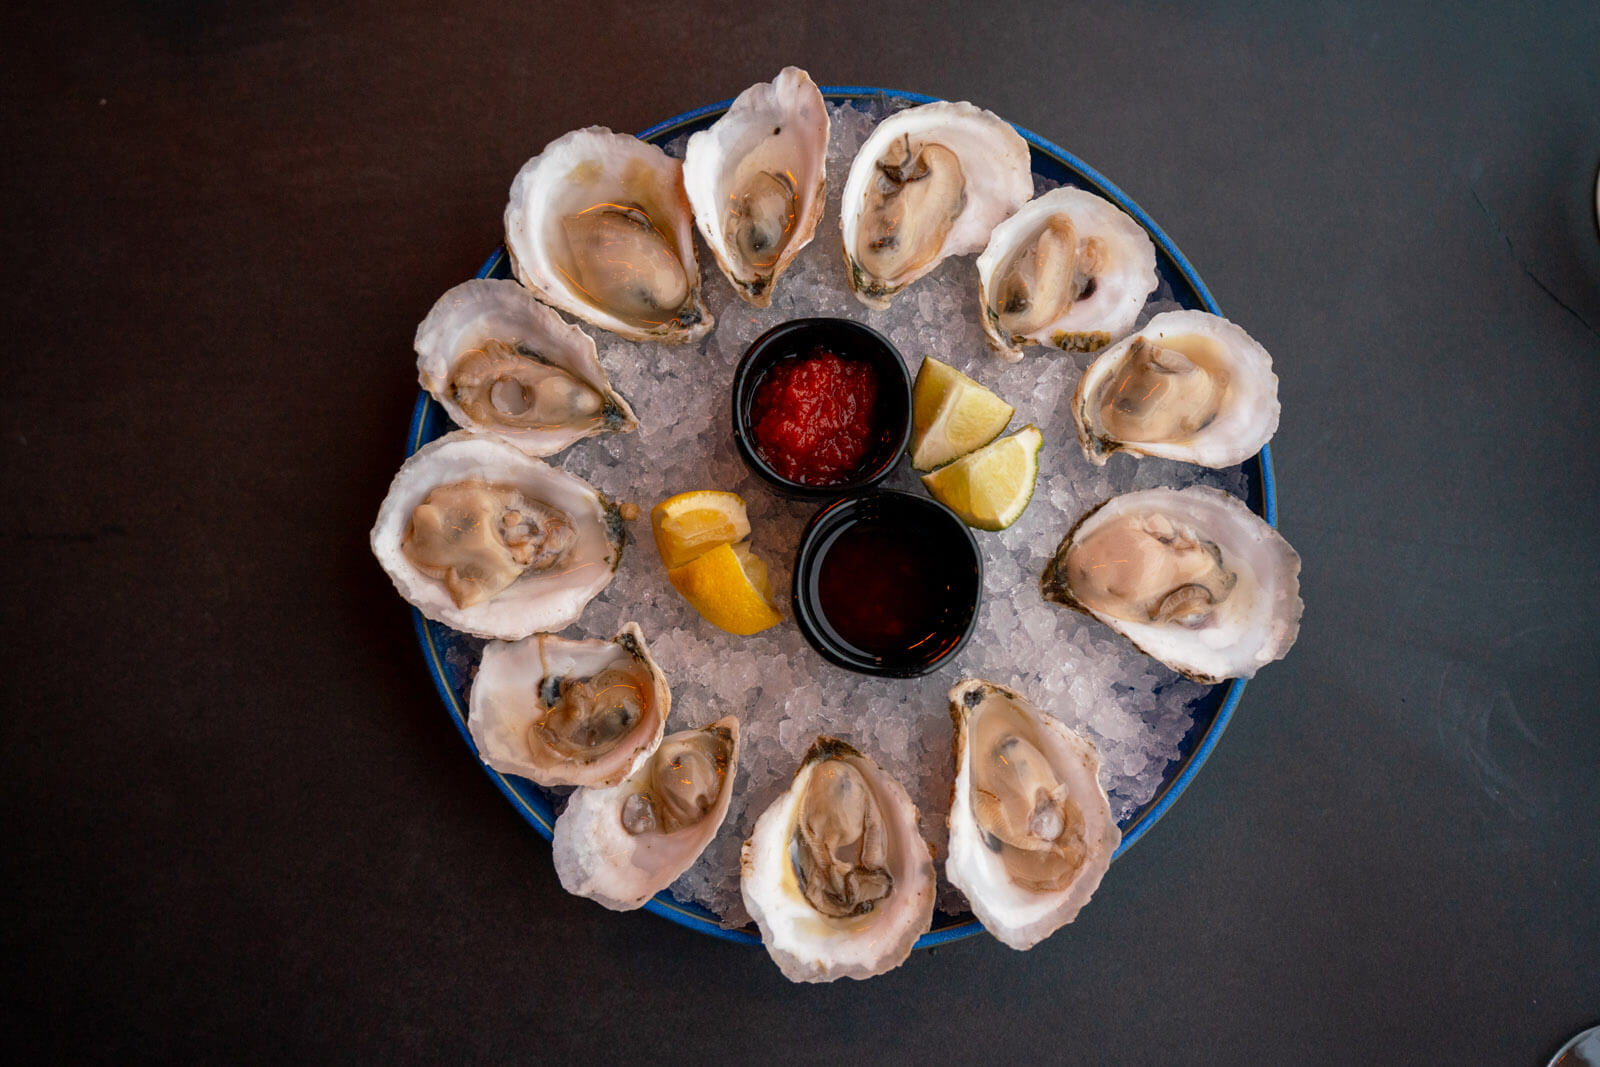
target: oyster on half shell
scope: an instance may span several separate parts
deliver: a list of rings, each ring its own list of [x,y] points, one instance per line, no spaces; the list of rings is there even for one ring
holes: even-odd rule
[[[982,254],[978,257],[980,320],[992,348],[1009,363],[1021,359],[1023,345],[1045,345],[1070,351],[1095,351],[1128,333],[1157,282],[1155,247],[1142,227],[1109,201],[1079,188],[1063,187],[1041,194],[995,227]]]
[[[525,164],[513,181],[505,214],[506,242],[517,278],[547,304],[631,340],[682,343],[701,339],[714,323],[703,302],[693,242],[692,216],[683,187],[681,164],[653,145],[602,127],[590,127],[561,136]]]
[[[863,980],[903,964],[918,937],[931,927],[936,882],[930,852],[919,831],[917,810],[902,786],[876,764],[844,741],[820,735],[805,755],[790,787],[763,812],[741,853],[741,893],[747,909],[760,929],[764,945],[784,975],[792,981],[823,982],[845,977]]]
[[[886,309],[893,295],[934,269],[947,257],[980,251],[997,223],[1018,209],[1033,193],[1028,145],[1014,128],[996,115],[966,102],[936,102],[910,108],[885,118],[867,138],[853,161],[843,192],[841,215],[843,249],[851,288],[862,304]]]
[[[1181,490],[1153,489],[1117,495],[1086,514],[1066,535],[1042,575],[1041,589],[1045,598],[1093,616],[1130,640],[1138,649],[1198,682],[1215,683],[1227,678],[1250,678],[1260,666],[1283,657],[1296,639],[1303,607],[1298,588],[1299,556],[1272,527],[1230,494],[1202,485]]]
[[[540,631],[559,630],[576,620],[590,600],[611,582],[622,555],[623,525],[617,509],[587,482],[524,453],[504,438],[462,430],[443,436],[412,455],[395,475],[370,534],[371,549],[403,597],[427,617],[469,634],[512,640]]]
[[[955,780],[948,822],[950,832],[946,876],[967,898],[978,920],[998,939],[1015,949],[1026,950],[1074,919],[1098,887],[1122,838],[1098,778],[1100,760],[1094,745],[1005,686],[973,678],[949,690],[954,737]]]
[[[671,703],[668,683],[650,655],[638,624],[629,622],[610,640],[570,640],[544,632],[516,642],[492,642],[486,647],[470,693],[468,727],[482,761],[500,772],[518,775],[545,786],[614,787],[645,763],[660,744]]]
[[[652,755],[621,783],[608,788],[584,788],[573,794],[554,826],[552,846],[556,872],[566,891],[592,899],[613,910],[635,910],[682,875],[713,840],[728,811],[738,764],[739,723],[729,715],[702,728],[677,732],[664,738]]]
[[[1158,314],[1135,334],[1105,351],[1084,371],[1071,402],[1080,445],[1089,461],[1102,465],[1118,450],[1221,468],[1238,464],[1260,451],[1277,429],[1280,408],[1270,354],[1241,328],[1224,318],[1195,309]]]
[[[683,181],[697,224],[720,269],[741,297],[756,307],[769,307],[776,280],[810,241],[823,212],[826,189],[825,169],[830,120],[821,93],[805,71],[788,66],[772,82],[753,85],[738,96],[725,115],[708,129],[691,135],[685,150]]]
[[[592,339],[579,328],[569,324],[513,280],[477,278],[454,287],[441,296],[416,331],[419,381],[459,426],[501,435],[532,456],[553,455],[581,438],[605,432],[632,432],[638,423],[627,402],[611,388]]]

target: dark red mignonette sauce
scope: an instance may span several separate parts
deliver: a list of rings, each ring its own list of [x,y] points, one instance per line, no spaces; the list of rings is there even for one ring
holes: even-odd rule
[[[750,414],[756,453],[773,471],[790,481],[806,485],[826,486],[850,479],[882,435],[876,424],[878,373],[868,362],[844,359],[823,347],[816,347],[807,355],[779,360],[767,373],[756,390]]]
[[[948,546],[928,537],[922,530],[868,520],[846,525],[825,548],[818,565],[817,601],[828,626],[847,643],[874,657],[896,657],[907,653],[930,660],[940,652],[928,643],[947,645],[960,636],[940,633],[951,597]]]

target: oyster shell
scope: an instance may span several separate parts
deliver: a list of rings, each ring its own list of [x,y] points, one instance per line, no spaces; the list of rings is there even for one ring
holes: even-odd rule
[[[919,831],[917,810],[900,784],[850,744],[820,735],[805,756],[790,787],[762,813],[741,855],[741,894],[770,955],[790,981],[823,982],[845,977],[863,979],[903,964],[918,937],[931,927],[936,879],[929,850]]]
[[[805,70],[786,66],[772,82],[753,85],[738,96],[726,114],[711,127],[690,137],[684,154],[683,181],[698,226],[720,269],[741,297],[756,307],[769,307],[776,280],[812,238],[824,208],[826,189],[825,167],[830,123],[822,95]]]
[[[1074,919],[1098,887],[1122,838],[1098,778],[1100,760],[1094,745],[1010,689],[981,679],[970,679],[949,690],[956,774],[949,817],[949,853],[945,867],[947,879],[964,893],[976,917],[999,941],[1024,951]]]
[[[399,468],[369,536],[372,550],[402,596],[427,617],[472,635],[513,640],[539,631],[559,630],[576,620],[588,602],[611,581],[621,556],[623,528],[616,508],[585,481],[522,452],[504,438],[457,430],[420,449]]]
[[[1260,666],[1284,656],[1296,638],[1303,607],[1298,588],[1299,556],[1276,531],[1233,496],[1213,488],[1196,486],[1181,490],[1151,489],[1114,497],[1083,516],[1062,541],[1040,579],[1044,598],[1091,615],[1129,639],[1138,649],[1191,678],[1208,684],[1235,677],[1250,678]]]
[[[513,182],[505,215],[506,242],[517,278],[545,303],[631,340],[682,343],[700,339],[714,323],[702,300],[691,214],[683,187],[681,164],[651,144],[601,127],[590,127],[562,135],[522,167]]]
[[[633,432],[638,423],[628,403],[611,388],[592,339],[537,300],[518,283],[502,279],[475,279],[456,286],[443,294],[416,330],[419,382],[461,427],[498,434],[532,456],[550,456],[584,437],[606,432]]]
[[[911,108],[888,117],[875,128],[855,157],[843,192],[841,225],[849,283],[858,300],[870,307],[886,308],[897,291],[936,268],[946,257],[979,251],[985,246],[995,225],[1018,209],[1033,194],[1028,145],[1012,127],[996,115],[966,102],[935,102]]]
[[[1280,409],[1270,355],[1241,328],[1219,316],[1187,309],[1155,315],[1140,331],[1104,352],[1083,373],[1071,403],[1080,445],[1089,461],[1101,465],[1117,450],[1222,468],[1243,462],[1266,444],[1277,428]]]
[[[592,899],[613,910],[635,910],[682,875],[713,840],[727,813],[737,770],[740,728],[737,719],[729,715],[705,727],[670,734],[628,778],[611,788],[585,788],[574,793],[554,827],[552,847],[556,871],[566,891]]]
[[[492,642],[486,647],[469,696],[468,727],[483,762],[502,773],[518,775],[545,786],[613,787],[644,764],[660,743],[672,698],[665,678],[650,656],[638,624],[628,622],[611,640],[569,640],[544,632],[516,642]]]
[[[1024,345],[1045,345],[1069,351],[1096,351],[1131,331],[1145,300],[1158,284],[1154,246],[1144,228],[1109,201],[1079,188],[1061,187],[1041,195],[995,226],[984,252],[978,257],[980,320],[992,348],[1009,363],[1020,360]]]

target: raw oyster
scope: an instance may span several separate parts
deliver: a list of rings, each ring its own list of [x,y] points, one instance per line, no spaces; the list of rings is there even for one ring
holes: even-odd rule
[[[784,975],[793,981],[822,982],[847,977],[862,980],[903,964],[918,937],[931,927],[936,879],[929,850],[919,831],[917,810],[900,784],[850,744],[820,735],[806,754],[789,789],[764,810],[741,853],[741,892],[747,909],[760,929],[764,945]]]
[[[517,278],[547,304],[631,340],[682,343],[701,339],[714,323],[701,298],[690,209],[683,189],[681,164],[651,144],[598,126],[560,136],[524,165],[513,182],[505,215],[506,242]]]
[[[1151,489],[1114,497],[1083,516],[1062,541],[1040,579],[1044,597],[1093,616],[1127,638],[1142,651],[1194,680],[1212,684],[1226,678],[1251,677],[1260,666],[1284,656],[1295,640],[1303,607],[1298,588],[1299,556],[1276,531],[1233,496],[1213,488],[1196,486],[1181,490]]]
[[[544,786],[613,787],[644,764],[660,743],[672,698],[665,678],[650,656],[638,624],[629,623],[611,640],[569,640],[544,632],[516,642],[492,642],[486,648],[470,693],[468,727],[483,762],[500,772],[524,777]]]
[[[1155,248],[1143,228],[1109,201],[1079,188],[1063,187],[1048,192],[1026,204],[995,227],[982,254],[978,257],[980,320],[992,347],[1005,361],[1019,361],[1024,345],[1046,345],[1070,351],[1095,351],[1128,333],[1157,282]]]
[[[559,630],[576,620],[588,602],[611,581],[621,556],[624,529],[616,508],[585,481],[526,454],[499,437],[457,430],[422,448],[407,460],[394,477],[371,532],[371,548],[403,597],[427,617],[473,635],[513,640],[536,632]]]
[[[1277,428],[1280,409],[1270,355],[1241,328],[1223,318],[1202,311],[1186,310],[1157,314],[1140,331],[1104,352],[1085,371],[1071,400],[1080,446],[1091,463],[1104,464],[1111,453],[1120,450],[1220,468],[1239,464],[1265,446]]]
[[[1094,745],[1008,688],[973,678],[949,691],[955,767],[946,876],[966,896],[976,917],[995,937],[1014,949],[1026,950],[1073,919],[1097,889],[1122,838],[1098,778],[1100,760]]]
[[[969,103],[936,102],[914,107],[890,116],[878,125],[859,150],[846,181],[841,210],[842,235],[849,282],[858,299],[869,307],[885,308],[900,289],[933,270],[948,256],[977,252],[985,246],[995,225],[1018,209],[1033,194],[1028,144],[1001,118]]]
[[[585,788],[574,793],[554,827],[552,846],[555,868],[566,891],[592,899],[613,910],[635,910],[685,872],[713,840],[727,813],[737,769],[739,744],[739,720],[729,715],[705,727],[667,735],[650,758],[622,782],[610,788]]]
[[[686,144],[682,178],[698,226],[720,269],[740,296],[756,307],[769,307],[776,280],[812,238],[825,204],[825,166],[830,123],[822,95],[805,71],[787,66],[771,83],[760,83],[742,92],[724,116],[708,129],[694,134]]]
[[[499,434],[532,456],[549,456],[584,437],[606,432],[632,432],[638,424],[628,403],[611,388],[591,337],[539,302],[517,282],[501,279],[474,279],[446,291],[416,330],[419,381],[460,427]]]

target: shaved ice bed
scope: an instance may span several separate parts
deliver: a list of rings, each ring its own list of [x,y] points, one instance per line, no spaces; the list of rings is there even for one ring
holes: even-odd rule
[[[899,295],[887,311],[869,311],[847,291],[839,228],[839,193],[855,152],[884,110],[866,111],[830,105],[829,199],[814,240],[779,281],[771,308],[756,309],[737,298],[698,239],[702,283],[717,325],[699,346],[640,345],[588,326],[613,384],[639,415],[638,432],[586,439],[552,460],[615,499],[641,508],[615,580],[564,635],[610,638],[626,621],[638,622],[674,693],[668,732],[705,724],[731,712],[741,720],[742,742],[735,793],[726,822],[707,852],[670,889],[677,899],[698,902],[735,927],[749,921],[739,893],[739,851],[761,812],[787,787],[804,752],[819,732],[846,739],[900,780],[920,809],[921,827],[940,868],[939,908],[954,915],[967,911],[964,899],[942,877],[953,767],[946,693],[958,680],[975,676],[1006,684],[1093,740],[1104,761],[1100,777],[1120,821],[1153,797],[1193,720],[1189,705],[1208,691],[1138,652],[1106,627],[1041,599],[1038,577],[1064,534],[1085,511],[1117,493],[1158,486],[1212,485],[1243,497],[1245,475],[1117,454],[1104,469],[1088,464],[1077,444],[1068,402],[1088,358],[1032,347],[1019,364],[1005,364],[990,352],[978,323],[975,256],[955,257]],[[975,633],[966,648],[938,671],[919,679],[891,680],[856,675],[826,663],[807,645],[788,616],[793,556],[804,526],[819,504],[781,500],[749,473],[734,451],[730,426],[730,383],[740,355],[764,330],[790,319],[821,315],[861,320],[891,338],[914,371],[929,354],[970,375],[1017,408],[1008,433],[1032,422],[1044,435],[1040,477],[1030,506],[1016,525],[1000,533],[974,532],[984,556],[984,599]],[[747,501],[754,550],[767,561],[784,623],[750,638],[730,636],[701,619],[670,586],[648,531],[648,509],[666,497],[691,489],[734,490]],[[925,493],[906,459],[884,486]],[[1138,320],[1177,307],[1164,281]],[[685,137],[665,146],[681,159]],[[1055,185],[1036,178],[1036,194]]]

